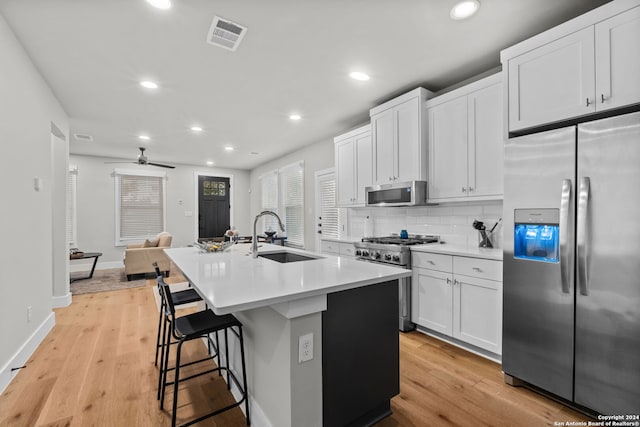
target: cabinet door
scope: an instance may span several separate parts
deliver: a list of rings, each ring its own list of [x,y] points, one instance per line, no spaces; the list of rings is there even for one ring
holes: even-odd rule
[[[502,283],[500,282],[459,275],[454,275],[453,298],[453,337],[497,354],[501,354],[502,336]]]
[[[437,271],[421,269],[416,269],[417,271],[412,282],[412,312],[411,317],[413,322],[419,325],[450,336],[452,335],[452,277],[450,273],[445,273]]]
[[[365,205],[365,187],[373,185],[373,156],[372,139],[370,133],[366,133],[355,138],[356,166],[355,198],[358,205]]]
[[[579,116],[595,111],[594,31],[594,27],[589,27],[509,60],[508,66],[509,82],[509,130],[512,131]]]
[[[596,54],[596,94],[597,110],[604,110],[640,102],[640,57],[638,44],[640,40],[640,6],[599,23],[595,26]]]
[[[502,105],[502,84],[496,84],[468,95],[468,125],[469,129],[468,150],[468,196],[473,197],[499,196],[503,194],[503,159],[504,139]]]
[[[374,171],[376,184],[388,184],[393,180],[396,160],[395,149],[394,110],[390,109],[371,117],[372,135],[375,152],[375,169]]]
[[[348,139],[335,144],[335,158],[337,182],[337,199],[336,201],[338,206],[348,206],[355,203],[355,152],[353,139]]]
[[[413,98],[395,108],[396,132],[396,137],[397,167],[393,176],[394,180],[401,181],[419,180],[423,178],[421,172],[421,157],[426,147],[423,147],[420,135],[420,98]]]
[[[464,96],[431,108],[428,113],[429,121],[429,148],[430,152],[429,165],[429,199],[442,199],[463,197],[467,196],[467,97]]]

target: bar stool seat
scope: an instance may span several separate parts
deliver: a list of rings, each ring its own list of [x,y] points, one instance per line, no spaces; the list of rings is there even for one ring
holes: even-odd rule
[[[231,389],[231,380],[235,383],[243,397],[238,401],[192,420],[182,425],[184,427],[194,424],[243,404],[245,405],[247,425],[250,425],[246,371],[242,324],[233,314],[217,315],[208,309],[179,317],[175,317],[175,308],[169,287],[164,281],[162,276],[158,276],[159,289],[165,301],[165,311],[166,321],[170,324],[162,341],[170,344],[172,336],[177,344],[175,365],[169,368],[169,344],[163,350],[163,356],[160,369],[162,380],[159,386],[160,408],[164,410],[164,399],[166,387],[173,384],[172,427],[176,427],[176,417],[179,386],[180,382],[213,372],[226,372],[227,382],[227,389]],[[181,351],[184,343],[191,340],[205,338],[210,343],[210,334],[216,334],[216,353],[203,359],[181,364]],[[228,330],[239,338],[242,369],[242,384],[230,368],[229,359]],[[197,373],[184,378],[180,378],[180,371],[182,367],[193,365],[216,358],[218,359],[216,368]],[[224,332],[226,360],[227,366],[221,366],[217,341],[217,332]],[[167,372],[174,370],[174,378],[172,382],[167,382]]]

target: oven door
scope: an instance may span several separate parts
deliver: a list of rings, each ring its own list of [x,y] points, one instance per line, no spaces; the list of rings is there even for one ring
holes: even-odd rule
[[[399,278],[399,330],[405,332],[410,331],[415,329],[415,325],[411,320],[411,277]],[[406,266],[401,266],[363,258],[355,258],[359,261],[381,264],[387,264],[402,268],[406,268]]]

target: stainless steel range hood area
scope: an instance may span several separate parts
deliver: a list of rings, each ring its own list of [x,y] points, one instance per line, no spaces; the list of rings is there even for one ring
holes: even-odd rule
[[[422,206],[435,205],[428,203],[428,188],[427,181],[408,181],[406,182],[401,182],[371,186],[365,188],[365,196],[366,206],[371,207],[380,207],[384,206],[391,207]]]

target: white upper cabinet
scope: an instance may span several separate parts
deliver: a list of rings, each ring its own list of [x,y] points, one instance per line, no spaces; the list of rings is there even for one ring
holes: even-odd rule
[[[364,188],[372,184],[373,154],[370,125],[366,125],[347,133],[334,138],[335,148],[335,157],[337,192],[337,205],[342,207],[351,206],[364,206],[365,198]]]
[[[579,117],[593,113],[640,102],[640,56],[637,51],[640,38],[640,7],[630,8],[638,3],[628,0],[621,0],[612,2],[501,52],[503,68],[507,75],[509,131],[516,131]]]
[[[427,102],[429,125],[429,200],[435,202],[498,199],[503,197],[503,143],[504,139],[501,74],[496,74],[445,94]]]
[[[423,103],[433,94],[423,88],[418,88],[370,110],[371,122],[372,140],[374,151],[374,183],[379,184],[387,184],[398,181],[427,180],[427,137],[426,114]]]
[[[509,130],[511,131],[562,120],[590,113],[595,111],[594,92],[594,51],[593,28],[587,28],[512,59],[508,62],[509,78]]]
[[[613,108],[640,102],[640,6],[627,12],[617,15],[595,25],[596,75],[596,103],[598,111]]]

